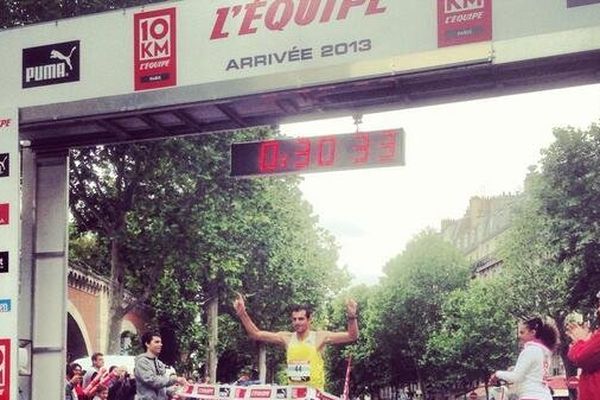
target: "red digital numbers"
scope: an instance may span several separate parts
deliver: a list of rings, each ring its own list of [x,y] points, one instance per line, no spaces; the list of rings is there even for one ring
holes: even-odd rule
[[[240,161],[232,160],[232,168],[241,172],[231,172],[234,176],[258,174],[271,174],[349,169],[361,167],[370,167],[398,165],[404,165],[403,146],[403,130],[386,130],[371,132],[359,132],[350,134],[294,139],[282,139],[240,144],[236,149],[234,158]],[[243,161],[245,157],[251,157],[255,160],[253,167]]]
[[[370,136],[366,133],[357,133],[355,136],[355,144],[353,148],[355,155],[353,159],[353,163],[358,165],[367,163],[369,159],[370,143]]]
[[[298,150],[294,154],[295,158],[295,162],[294,167],[298,170],[304,169],[308,167],[310,163],[311,143],[309,139],[299,139],[295,141],[298,145]]]
[[[275,172],[277,168],[279,157],[279,141],[268,141],[262,143],[260,147],[258,164],[260,172]]]
[[[334,164],[336,157],[336,139],[332,137],[327,137],[323,138],[319,138],[317,141],[318,149],[318,156],[317,160],[319,166],[331,166]]]
[[[394,161],[396,157],[397,142],[396,137],[397,136],[396,131],[385,131],[383,134],[383,139],[379,147],[381,151],[378,160],[384,163]]]

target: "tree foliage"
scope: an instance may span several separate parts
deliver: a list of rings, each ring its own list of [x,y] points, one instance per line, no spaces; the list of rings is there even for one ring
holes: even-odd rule
[[[420,382],[424,389],[431,376],[431,368],[425,357],[428,342],[431,334],[439,328],[442,320],[442,306],[447,295],[455,289],[466,287],[468,280],[468,263],[457,249],[442,239],[440,235],[432,231],[424,231],[408,244],[404,252],[387,263],[384,269],[386,277],[380,292],[374,299],[374,311],[371,326],[375,329],[367,333],[373,336],[375,352],[373,354],[385,360],[386,367],[381,384],[395,386],[412,382]]]
[[[6,0],[0,3],[0,28],[6,28],[56,20],[95,13],[110,10],[159,2],[165,0]]]
[[[540,186],[536,192],[541,204],[541,212],[547,217],[550,240],[549,244],[556,248],[558,262],[571,264],[575,269],[569,282],[568,301],[571,306],[591,306],[600,284],[600,125],[592,124],[588,129],[560,128],[554,131],[556,140],[544,154],[540,174]]]
[[[323,294],[333,294],[346,282],[345,273],[336,268],[337,253],[332,237],[318,227],[309,205],[301,199],[297,178],[277,178],[258,181],[228,178],[228,149],[230,141],[271,136],[273,131],[258,129],[234,134],[205,135],[187,139],[175,139],[131,145],[107,146],[73,151],[71,166],[71,207],[77,229],[83,236],[76,239],[82,256],[84,239],[92,233],[98,240],[98,246],[106,246],[104,263],[96,261],[96,271],[110,276],[113,283],[110,296],[111,324],[109,350],[118,342],[119,320],[138,303],[149,304],[155,311],[156,323],[178,338],[179,354],[194,355],[188,368],[203,356],[202,304],[216,297],[227,307],[234,289],[252,294],[250,304],[271,328],[282,324],[287,315],[283,310],[290,299],[322,305]],[[123,306],[125,288],[133,293],[138,301]]]
[[[600,127],[593,123],[589,129],[560,128],[554,129],[555,141],[544,153],[538,167],[532,168],[526,182],[525,192],[517,216],[501,246],[501,254],[505,264],[503,277],[509,290],[505,299],[506,307],[516,316],[523,317],[538,315],[551,317],[556,323],[561,335],[561,344],[559,350],[569,374],[574,374],[575,370],[567,358],[568,342],[564,328],[565,317],[572,311],[588,311],[600,282],[599,274],[600,248],[599,230],[600,222],[600,174],[598,169],[600,165]]]
[[[435,385],[440,389],[461,389],[466,392],[476,386],[478,382],[487,382],[491,373],[496,370],[505,368],[512,363],[516,347],[516,327],[515,322],[506,309],[500,306],[507,289],[498,278],[490,278],[483,280],[472,280],[468,288],[454,290],[446,299],[443,306],[441,326],[428,339],[426,359],[435,371]]]

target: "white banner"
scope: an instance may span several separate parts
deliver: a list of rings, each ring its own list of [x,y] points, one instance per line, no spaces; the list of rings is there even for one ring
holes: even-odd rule
[[[0,85],[4,95],[0,97],[0,106],[31,106],[131,94],[127,101],[113,103],[117,111],[134,108],[156,98],[155,89],[176,88],[163,97],[165,104],[171,104],[192,92],[201,101],[427,70],[435,70],[476,63],[502,63],[600,49],[600,2],[587,3],[564,0],[411,0],[187,0],[162,3],[1,31]]]
[[[178,394],[179,398],[214,400],[340,400],[340,398],[314,388],[303,386],[260,385],[239,386],[237,385],[218,385],[195,384],[185,386]]]
[[[19,203],[20,161],[18,131],[18,114],[16,108],[10,109],[0,109],[0,400],[17,400],[17,377],[18,373],[17,364],[18,334],[17,311],[19,275],[19,236],[20,220]]]

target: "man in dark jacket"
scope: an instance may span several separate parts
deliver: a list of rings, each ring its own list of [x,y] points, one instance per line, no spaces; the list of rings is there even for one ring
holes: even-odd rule
[[[581,368],[581,373],[579,378],[578,395],[578,400],[600,400],[600,328],[592,333],[587,325],[575,323],[567,323],[567,334],[573,341],[568,353],[568,357],[577,367]],[[600,291],[596,295],[598,303],[597,315],[600,315]]]
[[[172,389],[171,387],[176,384],[185,385],[186,381],[184,377],[170,376],[166,376],[166,366],[158,358],[163,345],[159,333],[147,332],[142,335],[141,340],[146,349],[146,352],[137,356],[135,360],[134,374],[136,381],[136,393],[135,400],[167,400]]]

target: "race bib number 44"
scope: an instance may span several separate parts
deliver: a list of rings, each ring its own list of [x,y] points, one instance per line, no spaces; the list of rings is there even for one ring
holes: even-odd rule
[[[295,361],[289,363],[287,369],[288,376],[291,381],[305,382],[310,380],[310,365],[308,361]]]

